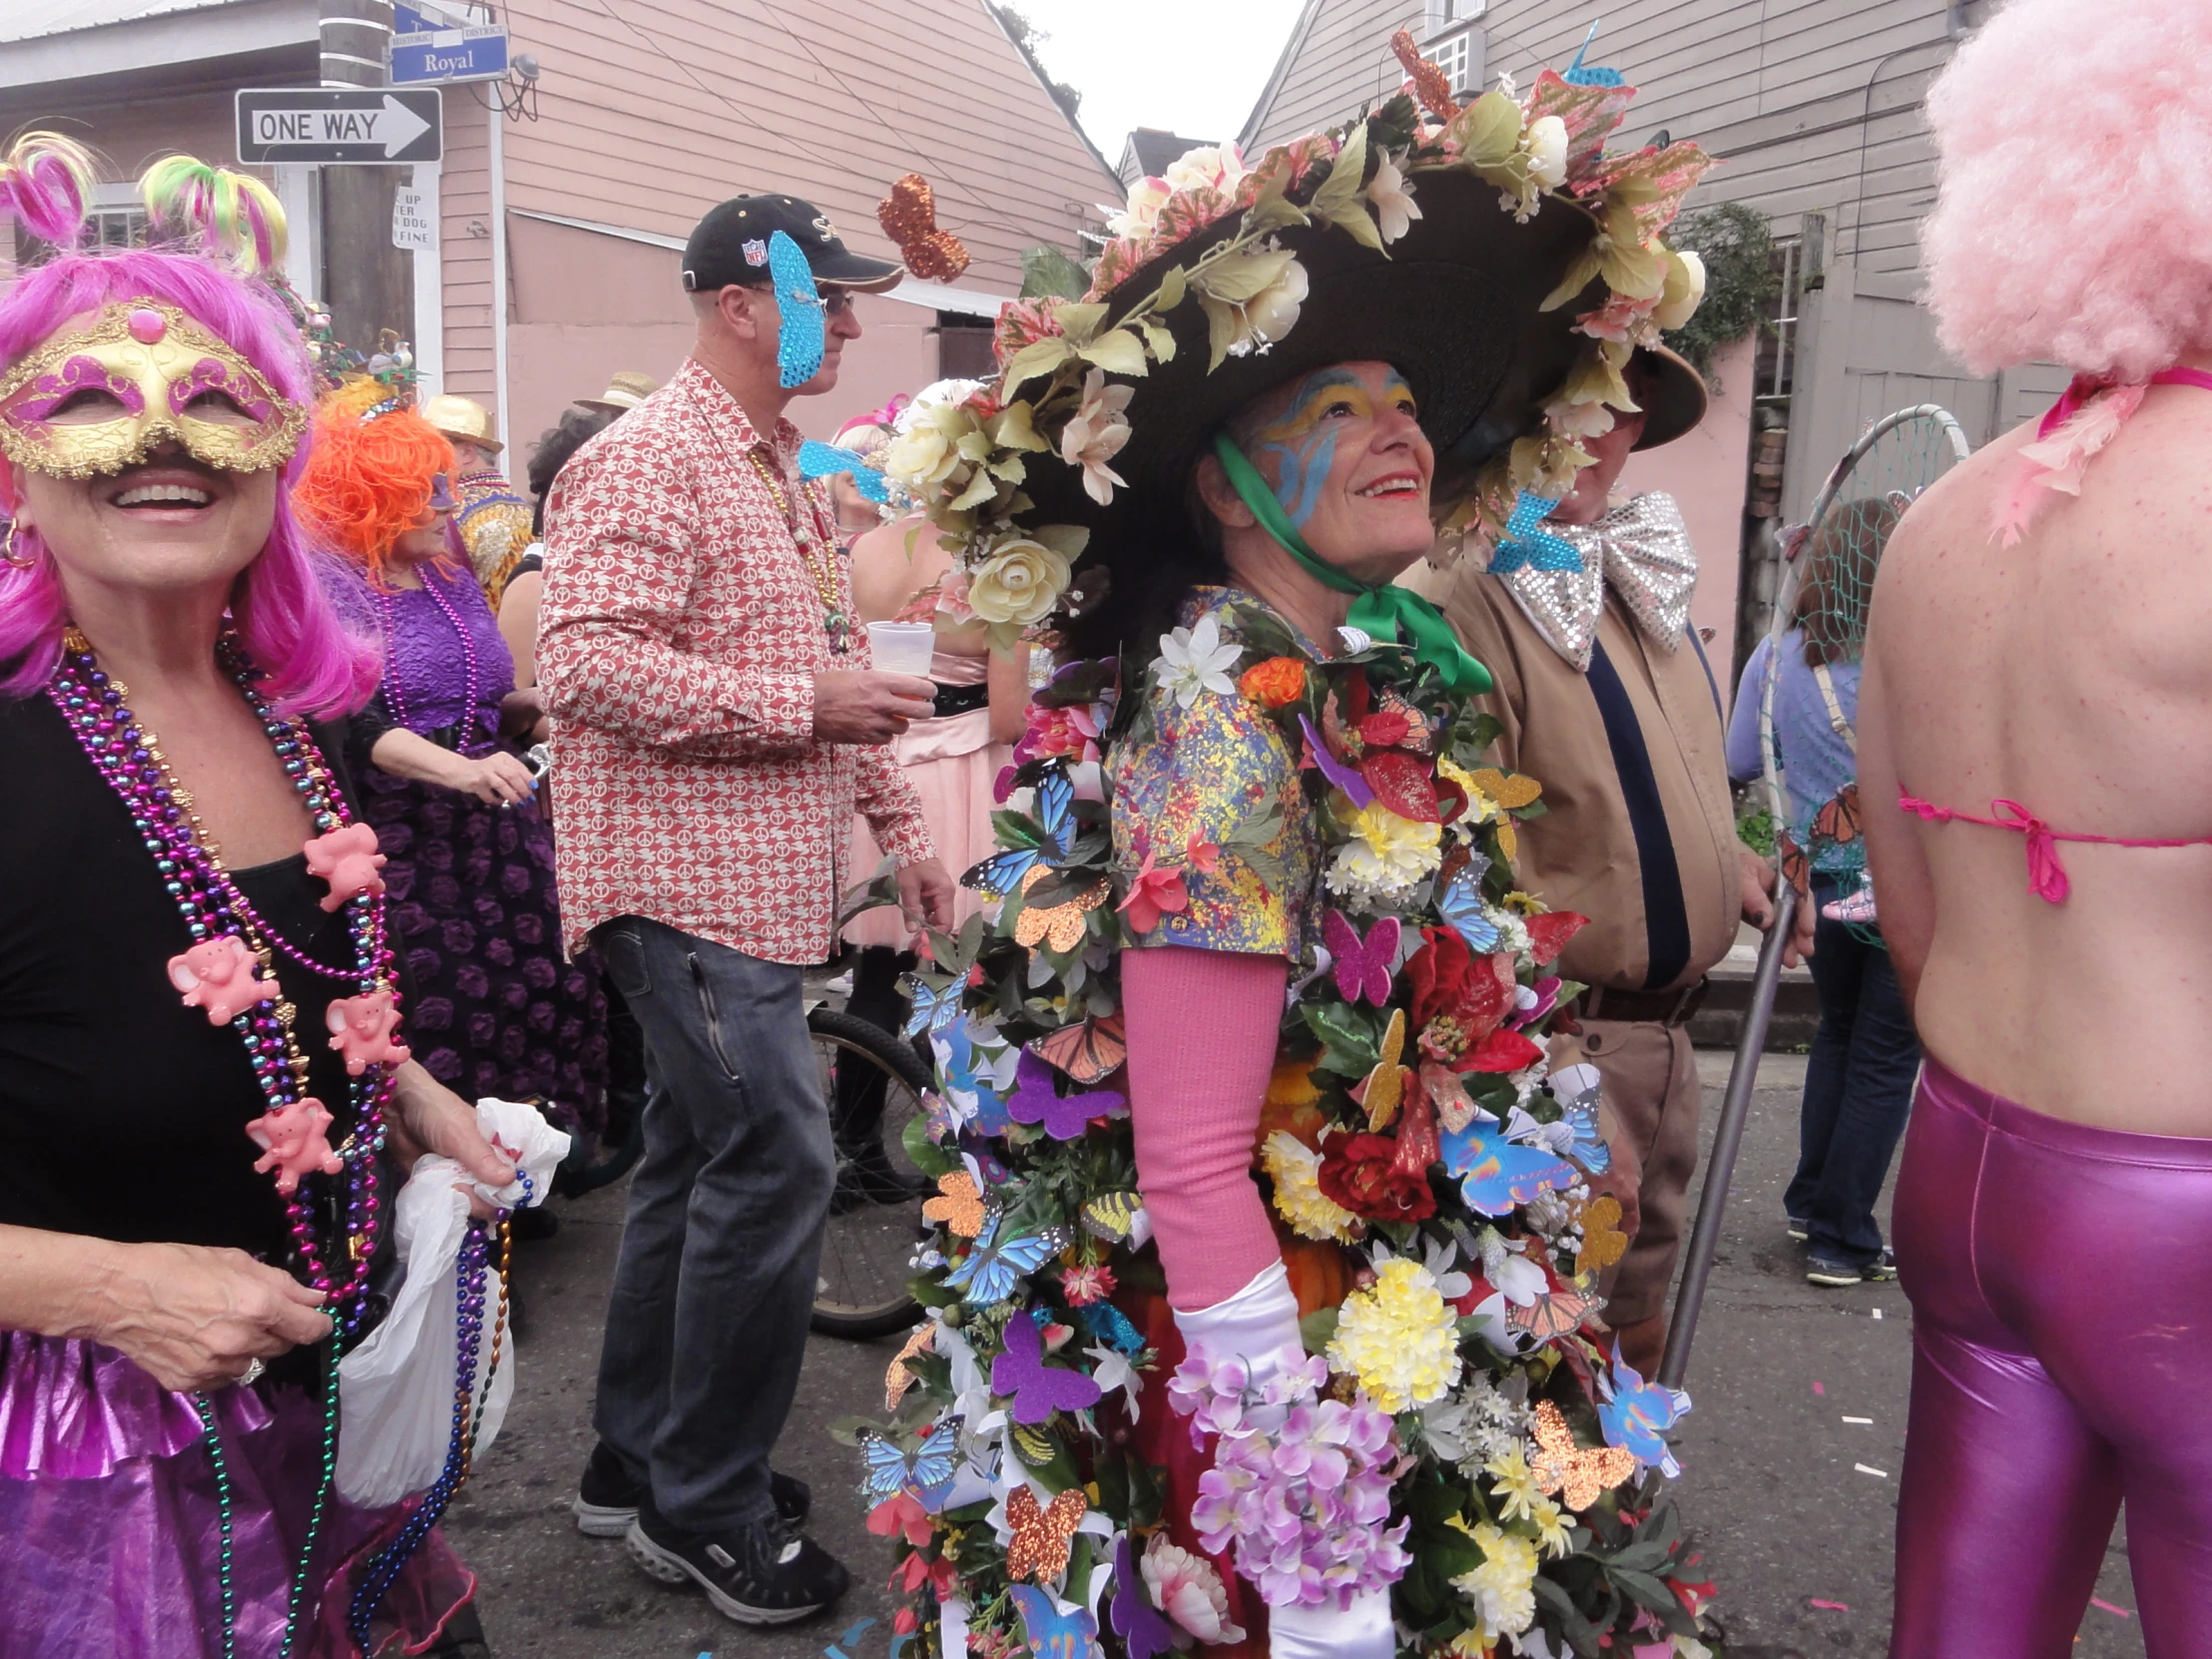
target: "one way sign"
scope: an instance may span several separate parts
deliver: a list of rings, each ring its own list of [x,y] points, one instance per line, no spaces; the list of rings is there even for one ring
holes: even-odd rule
[[[434,89],[240,89],[236,94],[239,160],[246,164],[408,164],[441,160],[440,94]]]

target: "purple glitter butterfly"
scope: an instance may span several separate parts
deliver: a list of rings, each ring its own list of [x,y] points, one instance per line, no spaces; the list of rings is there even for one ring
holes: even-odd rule
[[[1055,1089],[1056,1069],[1024,1049],[1017,1064],[1015,1093],[1006,1101],[1006,1112],[1014,1121],[1027,1124],[1041,1123],[1052,1139],[1065,1142],[1081,1138],[1091,1118],[1119,1111],[1127,1106],[1126,1095],[1111,1090],[1090,1090],[1062,1096]]]
[[[1392,970],[1401,935],[1400,922],[1393,915],[1376,923],[1364,943],[1355,924],[1341,911],[1331,908],[1325,917],[1324,938],[1331,954],[1337,987],[1348,1002],[1357,1003],[1364,997],[1380,1008],[1386,1005],[1390,994]]]
[[[1109,1609],[1111,1629],[1124,1639],[1128,1659],[1156,1659],[1175,1650],[1175,1626],[1151,1604],[1141,1578],[1129,1536],[1124,1532],[1117,1542],[1114,1560],[1114,1593]]]
[[[1332,755],[1326,742],[1308,717],[1301,714],[1300,723],[1315,764],[1331,782],[1345,793],[1356,809],[1364,809],[1375,802],[1373,790],[1359,773],[1345,766]]]
[[[1035,1425],[1046,1421],[1057,1410],[1077,1410],[1096,1405],[1102,1396],[1101,1388],[1088,1375],[1043,1365],[1042,1338],[1038,1314],[1030,1310],[1010,1321],[1004,1331],[1005,1350],[992,1361],[991,1388],[994,1394],[1012,1398],[1010,1413],[1016,1422]]]

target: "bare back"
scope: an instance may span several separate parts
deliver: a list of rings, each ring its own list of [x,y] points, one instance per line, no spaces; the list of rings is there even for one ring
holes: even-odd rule
[[[1899,787],[1939,806],[1990,816],[1992,801],[2013,800],[2057,830],[2139,839],[2212,837],[2212,392],[2153,386],[2135,418],[2088,467],[2080,500],[2058,499],[2012,549],[1990,540],[1993,507],[2011,489],[2031,427],[2007,434],[1944,478],[1909,514],[1889,545],[1876,587],[1861,708],[1861,784],[1881,916],[1929,1053],[1973,1082],[2054,1117],[2149,1133],[2212,1136],[2212,844],[2164,849],[2058,842],[2071,894],[2054,905],[2031,890],[2023,835],[1964,823],[1929,824],[1898,809]]]

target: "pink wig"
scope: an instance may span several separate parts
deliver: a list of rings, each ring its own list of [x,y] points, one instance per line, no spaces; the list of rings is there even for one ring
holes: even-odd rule
[[[304,347],[286,307],[269,287],[211,261],[233,251],[211,246],[206,229],[194,251],[78,252],[85,194],[75,169],[48,161],[35,134],[0,169],[0,226],[12,217],[62,252],[21,276],[0,299],[0,365],[17,361],[72,317],[143,296],[173,303],[240,350],[281,396],[309,405],[315,392]],[[375,687],[377,653],[342,625],[325,584],[330,555],[311,549],[293,516],[289,494],[307,456],[304,443],[279,474],[275,523],[264,549],[239,577],[231,602],[233,620],[253,660],[267,673],[266,691],[285,713],[325,718],[359,707]],[[28,570],[0,565],[0,695],[25,696],[44,685],[59,658],[67,603],[52,557],[35,530],[17,536],[16,557],[31,560]],[[14,507],[7,473],[0,469],[0,506]],[[267,244],[267,230],[249,225],[244,235]]]
[[[1933,304],[1944,346],[1977,374],[2027,360],[2053,360],[2078,372],[2140,380],[2193,349],[2212,347],[2212,4],[2200,0],[2010,0],[1957,55],[1930,93],[1929,108],[1940,152],[1940,196],[1923,231]]]

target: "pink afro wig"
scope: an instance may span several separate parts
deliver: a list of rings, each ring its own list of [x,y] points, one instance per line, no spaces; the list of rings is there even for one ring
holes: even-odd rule
[[[178,240],[165,250],[78,251],[93,176],[88,158],[66,139],[31,133],[0,161],[0,229],[12,218],[59,253],[21,276],[0,296],[0,365],[14,363],[72,318],[123,300],[149,298],[171,302],[239,349],[285,399],[307,405],[315,395],[306,350],[284,302],[256,274],[281,252],[281,214],[258,183],[177,161],[157,164],[147,181],[151,216]],[[310,547],[288,504],[292,485],[307,461],[304,443],[280,472],[275,523],[263,551],[239,577],[231,602],[232,618],[251,656],[267,675],[266,690],[283,712],[325,718],[359,707],[374,688],[379,657],[338,618],[327,573],[335,559]],[[35,530],[17,536],[16,552],[30,567],[0,566],[0,695],[25,696],[44,685],[59,658],[67,600],[51,554]],[[0,467],[0,509],[14,506],[10,475]]]
[[[1957,55],[1930,93],[1929,108],[1940,152],[1940,196],[1923,231],[1933,302],[1944,346],[1978,374],[2027,360],[2053,360],[2076,371],[2139,380],[2193,349],[2212,347],[2212,2],[2192,0],[2011,0]]]

